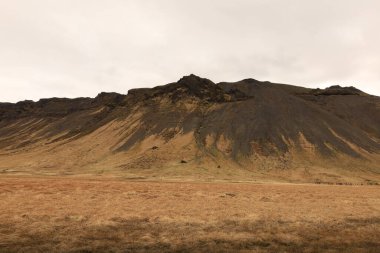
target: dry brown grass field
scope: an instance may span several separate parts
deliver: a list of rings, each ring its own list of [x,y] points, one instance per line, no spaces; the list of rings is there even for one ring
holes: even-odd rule
[[[0,182],[0,252],[375,252],[380,252],[380,186],[353,186],[282,184],[216,183],[167,182],[142,182],[113,179],[99,179],[8,177],[2,176]]]

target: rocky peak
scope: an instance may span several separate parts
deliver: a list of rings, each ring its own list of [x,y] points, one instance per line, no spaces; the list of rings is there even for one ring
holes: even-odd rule
[[[215,88],[216,85],[211,80],[204,78],[202,78],[193,74],[190,74],[190,75],[182,77],[177,83],[181,85],[181,86],[185,86],[191,90],[195,91],[196,90],[204,89]]]
[[[352,86],[348,87],[343,87],[339,85],[335,85],[324,89],[316,89],[312,90],[312,93],[315,95],[364,95],[365,93],[358,89]]]
[[[211,80],[204,78],[198,76],[193,74],[189,74],[191,75],[184,76],[177,82],[180,83],[209,83],[214,84]]]
[[[240,82],[249,83],[264,83],[260,81],[252,78],[246,78],[248,79],[244,79]]]
[[[124,100],[126,96],[118,93],[112,92],[101,92],[95,97],[94,102],[98,104],[112,105],[116,105],[121,104]]]

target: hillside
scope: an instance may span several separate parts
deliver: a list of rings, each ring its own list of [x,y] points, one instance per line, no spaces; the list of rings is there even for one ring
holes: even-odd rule
[[[366,94],[356,88],[335,86],[325,89],[312,89],[247,79],[233,83],[214,83],[210,80],[191,75],[182,78],[177,82],[153,88],[135,89],[129,90],[127,95],[112,93],[100,93],[96,98],[58,98],[42,99],[38,102],[28,101],[0,104],[0,172],[5,174],[78,175],[88,174],[93,175],[123,176],[129,178],[156,178],[173,179],[178,178],[210,180],[271,180],[289,182],[348,183],[375,183],[380,181],[380,98]]]

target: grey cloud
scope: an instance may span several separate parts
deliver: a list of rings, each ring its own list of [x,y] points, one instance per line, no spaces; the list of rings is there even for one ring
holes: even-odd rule
[[[125,93],[131,88],[160,85],[179,79],[182,75],[193,73],[218,81],[234,81],[250,77],[257,79],[316,87],[323,87],[334,84],[354,85],[370,93],[380,95],[380,48],[380,36],[377,31],[380,24],[380,16],[376,13],[380,6],[378,1],[337,0],[333,1],[289,0],[195,0],[191,1],[179,0],[83,0],[79,1],[39,0],[1,0],[0,8],[0,101],[14,101],[56,96],[64,97],[93,96],[102,91],[114,91]]]

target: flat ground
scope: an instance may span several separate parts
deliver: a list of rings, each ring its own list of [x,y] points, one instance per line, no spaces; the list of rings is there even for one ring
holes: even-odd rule
[[[0,252],[215,252],[380,252],[380,186],[355,186],[268,184],[221,183],[155,182],[140,182],[111,179],[103,180],[67,178],[22,178],[0,177]]]

